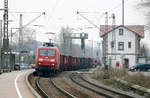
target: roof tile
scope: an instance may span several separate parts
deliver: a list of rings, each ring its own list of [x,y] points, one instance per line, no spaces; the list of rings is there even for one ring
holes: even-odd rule
[[[136,33],[142,37],[144,37],[144,25],[125,25],[124,27],[129,30]],[[100,36],[106,35],[105,34],[110,32],[111,30],[112,32],[113,27],[112,29],[113,26],[112,25],[108,25],[108,30],[106,30],[108,32],[105,32],[105,28],[107,26],[103,25],[100,25]],[[123,25],[116,25],[115,28],[121,27]]]

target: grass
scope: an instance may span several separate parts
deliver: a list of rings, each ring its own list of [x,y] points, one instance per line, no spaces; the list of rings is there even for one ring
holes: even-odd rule
[[[109,70],[109,77],[112,78],[121,78],[126,76],[127,75],[128,75],[127,71],[124,69],[113,69],[113,68]]]
[[[100,69],[95,71],[91,74],[89,75],[94,79],[101,81],[102,81],[105,85],[104,81],[107,82],[107,83],[106,84],[111,84],[109,83],[108,82],[109,81],[113,81],[113,79],[118,78],[122,79],[130,83],[138,85],[143,87],[148,88],[150,89],[150,76],[146,76],[140,72],[137,73],[133,75],[129,75],[126,70],[122,69],[111,69],[107,72],[110,72],[108,73],[109,77],[108,79],[104,79],[105,75],[105,74],[104,70],[100,70]]]
[[[115,78],[121,78],[126,76],[127,75],[127,71],[123,69],[115,69],[111,68],[113,69],[109,69],[107,75],[108,73],[108,79]],[[105,74],[104,69],[100,69],[95,71],[91,74],[90,74],[92,78],[97,80],[101,80],[105,78]]]
[[[96,80],[97,80],[104,85],[110,86],[117,89],[121,89],[121,90],[134,92],[140,95],[144,96],[144,93],[140,91],[134,89],[134,91],[132,87],[131,89],[131,85],[125,85],[121,83],[115,81],[115,78],[119,78],[124,80],[132,84],[134,84],[150,89],[150,76],[146,76],[143,74],[139,72],[139,73],[133,75],[129,75],[127,71],[123,69],[109,69],[108,74],[109,75],[108,79],[103,78],[105,77],[105,73],[104,70],[98,70],[94,71],[91,75],[90,73],[91,78],[95,79]]]
[[[104,76],[104,72],[102,71],[97,70],[95,71],[91,74],[90,75],[93,79],[100,80],[102,80]]]
[[[134,75],[128,75],[123,78],[124,80],[130,83],[138,85],[143,87],[148,88],[150,89],[150,76],[146,76],[140,72]]]

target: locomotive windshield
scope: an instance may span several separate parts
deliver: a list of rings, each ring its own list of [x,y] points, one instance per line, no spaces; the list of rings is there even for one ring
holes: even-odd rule
[[[55,50],[48,50],[48,56],[55,56]]]
[[[47,56],[47,50],[40,50],[39,52],[39,56]]]
[[[55,56],[55,50],[40,50],[39,52],[39,56]]]

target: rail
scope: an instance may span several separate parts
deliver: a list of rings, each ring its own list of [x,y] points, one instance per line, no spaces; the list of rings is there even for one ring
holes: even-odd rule
[[[45,91],[40,87],[39,81],[40,77],[37,78],[35,84],[36,82],[36,86],[41,95],[45,98],[51,98],[51,97],[47,95]]]
[[[75,96],[71,95],[71,94],[60,87],[51,79],[48,81],[51,82],[54,86],[56,88],[61,92],[63,93],[70,98],[77,98]]]
[[[90,82],[82,77],[79,73],[74,73],[68,77],[72,80],[72,81],[78,85],[80,85],[80,86],[89,90],[98,94],[99,95],[104,96],[108,98],[115,98],[117,97],[113,95],[118,95],[122,96],[126,98],[135,98],[135,96],[124,94],[123,93],[114,91],[110,89],[106,88],[100,86]],[[80,82],[78,81],[73,77],[78,76],[78,78],[79,78],[83,81],[89,84],[90,85],[91,85],[98,88],[107,91],[105,92],[109,92],[113,94],[112,95],[105,93],[99,91],[89,87],[82,84],[80,80]]]
[[[56,84],[52,78],[49,78],[49,83],[51,84],[58,90],[63,94],[69,98],[76,98],[76,97],[72,95],[68,92],[63,89]],[[36,84],[36,88],[37,86],[38,91],[41,95],[43,98],[51,98],[50,95],[49,95],[41,88],[39,83],[40,77],[38,77],[35,82]]]

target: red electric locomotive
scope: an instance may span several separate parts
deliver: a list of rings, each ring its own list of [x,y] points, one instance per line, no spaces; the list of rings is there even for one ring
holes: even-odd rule
[[[36,67],[35,69],[38,74],[38,75],[42,75],[45,74],[43,75],[47,74],[45,75],[52,73],[56,73],[57,71],[72,70],[78,69],[82,68],[93,67],[93,65],[96,65],[96,59],[94,58],[78,57],[70,56],[62,54],[60,54],[58,48],[56,47],[39,47],[41,48],[37,48],[36,57]]]
[[[55,47],[39,47],[41,48],[37,48],[36,59],[36,70],[38,73],[42,73],[57,72],[55,71],[59,70],[59,50]]]

